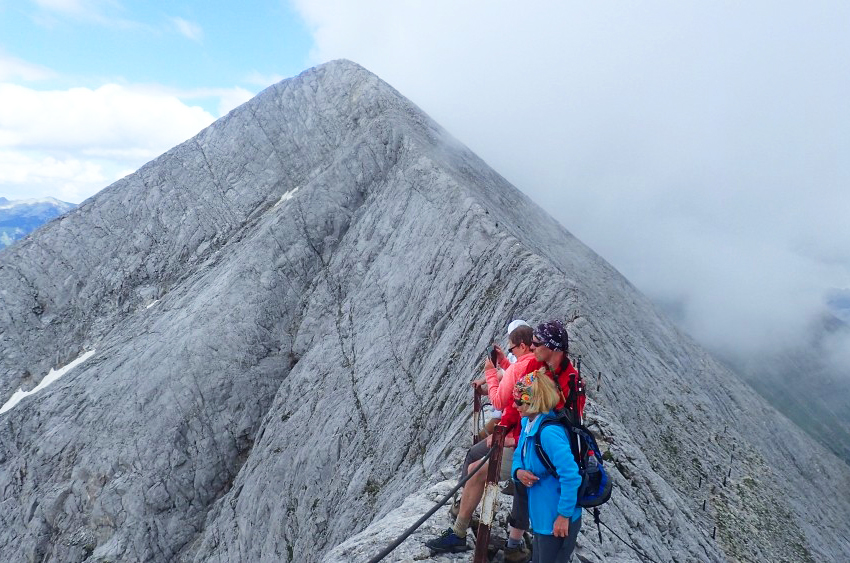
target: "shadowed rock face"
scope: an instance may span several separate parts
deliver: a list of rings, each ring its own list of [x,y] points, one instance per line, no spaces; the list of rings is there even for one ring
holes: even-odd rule
[[[586,374],[604,373],[600,391],[591,383],[590,411],[613,462],[616,496],[605,512],[607,524],[660,560],[847,560],[850,556],[849,469],[802,434],[669,323],[619,274],[384,82],[351,62],[335,61],[278,84],[0,256],[0,403],[20,387],[31,389],[48,370],[95,348],[96,355],[0,416],[0,560],[97,561],[308,561],[363,558],[368,550],[332,550],[380,518],[440,479],[437,469],[467,441],[470,380],[478,371],[485,346],[513,318],[567,318]],[[626,558],[628,547],[609,541],[600,547],[590,534],[582,540],[588,560]],[[727,487],[720,486],[733,448],[736,461]]]

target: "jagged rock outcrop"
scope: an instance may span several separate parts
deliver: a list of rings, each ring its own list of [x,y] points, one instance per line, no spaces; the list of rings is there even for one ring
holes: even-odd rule
[[[850,559],[850,470],[786,420],[664,318],[622,276],[387,84],[355,64],[337,60],[282,82],[0,255],[0,402],[88,349],[97,353],[56,382],[0,416],[0,559],[62,561],[313,561],[348,557],[333,549],[441,480],[445,462],[467,443],[471,377],[478,372],[485,345],[513,318],[568,318],[586,373],[602,372],[601,388],[592,387],[590,411],[610,456],[618,487],[606,523],[659,560],[821,561]],[[632,553],[620,542],[581,547],[588,560],[628,560]],[[733,456],[732,476],[721,486]]]

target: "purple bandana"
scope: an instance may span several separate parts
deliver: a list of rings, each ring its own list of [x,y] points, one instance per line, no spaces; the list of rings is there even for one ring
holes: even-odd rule
[[[564,352],[568,352],[568,337],[567,330],[559,320],[553,320],[546,323],[539,324],[534,333],[543,345],[552,350],[559,350]]]

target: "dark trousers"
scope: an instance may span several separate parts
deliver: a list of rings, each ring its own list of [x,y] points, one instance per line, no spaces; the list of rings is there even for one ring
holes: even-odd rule
[[[517,481],[514,481],[514,493],[511,513],[508,520],[509,524],[515,528],[523,530],[529,530],[528,492],[526,487]]]
[[[554,535],[534,534],[533,539],[533,552],[532,563],[568,563],[575,548],[579,531],[581,526],[581,519],[570,522],[569,533],[566,538],[556,537]]]

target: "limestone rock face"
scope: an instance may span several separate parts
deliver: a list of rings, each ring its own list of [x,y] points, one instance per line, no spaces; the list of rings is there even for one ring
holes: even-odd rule
[[[225,117],[0,255],[0,404],[19,389],[32,390],[46,373],[94,349],[96,353],[50,385],[0,415],[0,561],[364,561],[404,519],[390,517],[440,483],[469,440],[470,380],[479,373],[485,347],[514,318],[567,320],[590,387],[589,417],[599,432],[616,481],[615,497],[602,516],[611,528],[659,561],[850,561],[850,470],[781,416],[657,312],[622,276],[392,88],[356,64],[336,60],[273,86]],[[590,532],[583,534],[581,551],[588,560],[637,560],[629,548],[609,536],[601,547]]]

